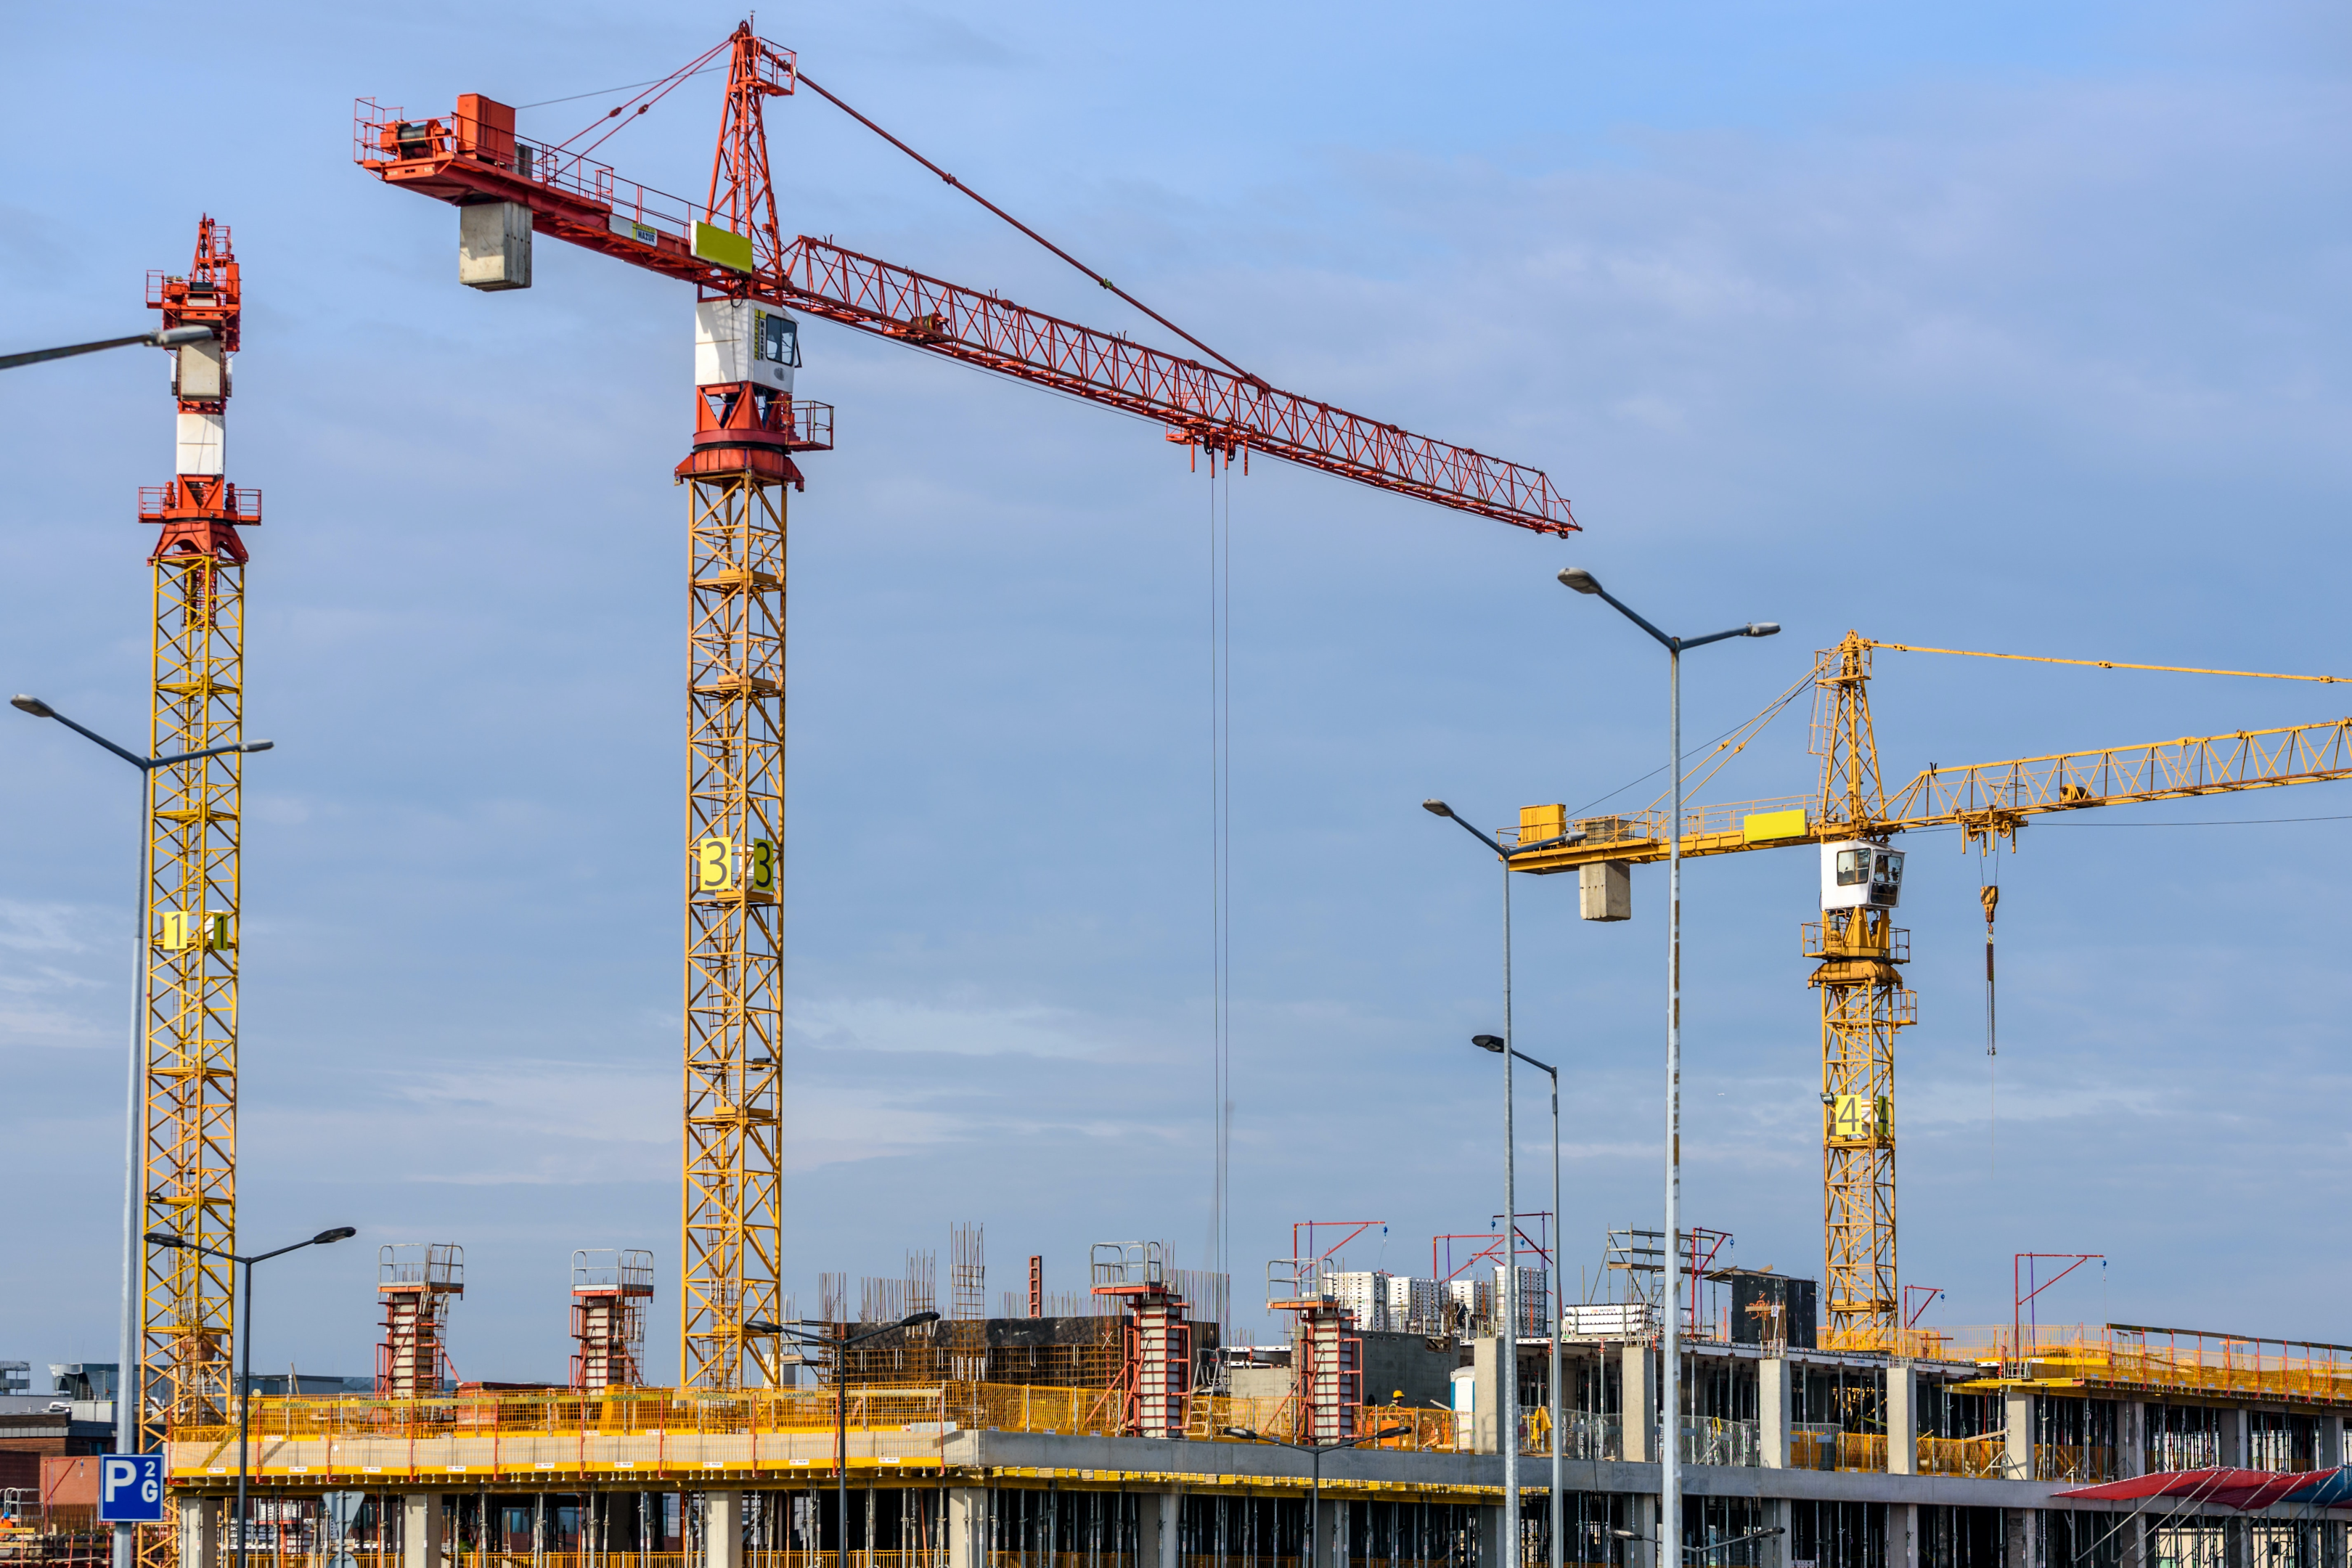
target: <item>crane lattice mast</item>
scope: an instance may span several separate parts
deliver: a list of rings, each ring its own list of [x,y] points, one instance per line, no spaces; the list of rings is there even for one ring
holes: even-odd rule
[[[143,1036],[144,1161],[141,1226],[226,1251],[235,1250],[242,753],[231,750],[148,770]],[[140,489],[140,520],[161,529],[152,553],[151,755],[173,755],[242,742],[246,549],[238,530],[260,522],[261,493],[227,479],[224,442],[232,358],[240,344],[241,280],[227,226],[201,219],[193,263],[184,276],[149,275],[148,300],[166,328],[206,324],[215,336],[174,349],[176,469],[169,484]],[[217,1425],[229,1419],[233,1297],[231,1266],[192,1248],[142,1246],[137,1367],[123,1375],[117,1394],[138,1402],[143,1448],[158,1449],[168,1426]]]

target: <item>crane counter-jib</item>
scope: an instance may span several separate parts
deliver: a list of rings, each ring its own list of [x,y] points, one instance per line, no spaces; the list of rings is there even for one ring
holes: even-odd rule
[[[1029,310],[992,292],[956,285],[803,235],[781,247],[724,226],[706,205],[621,178],[607,165],[514,135],[511,109],[469,94],[451,114],[413,121],[362,99],[357,110],[356,162],[383,181],[475,212],[486,237],[464,247],[515,242],[491,221],[501,210],[527,214],[529,228],[716,292],[757,298],[1168,425],[1171,437],[1228,453],[1253,450],[1438,505],[1561,537],[1578,530],[1569,505],[1542,471],[1429,437],[1129,339]],[[477,287],[528,287],[527,247],[517,269]]]

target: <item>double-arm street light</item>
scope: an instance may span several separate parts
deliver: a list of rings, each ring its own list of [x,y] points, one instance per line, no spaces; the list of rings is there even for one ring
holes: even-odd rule
[[[1549,1301],[1549,1436],[1550,1465],[1549,1517],[1549,1568],[1561,1568],[1564,1522],[1561,1355],[1561,1303],[1556,1300]],[[1557,1068],[1511,1047],[1499,1037],[1484,1034],[1473,1037],[1472,1043],[1482,1049],[1503,1055],[1507,1063],[1513,1058],[1549,1075],[1552,1131],[1553,1218],[1552,1222],[1553,1282],[1557,1292],[1559,1273],[1558,1260],[1562,1219],[1559,1076]]]
[[[192,1250],[240,1265],[243,1272],[243,1305],[236,1319],[239,1340],[238,1403],[238,1468],[235,1516],[236,1537],[234,1559],[237,1568],[246,1568],[249,1531],[247,1520],[249,1415],[252,1394],[250,1360],[254,1291],[253,1268],[258,1263],[310,1246],[331,1244],[356,1235],[355,1227],[342,1226],[321,1231],[310,1238],[257,1255],[240,1255],[196,1243],[170,1231],[149,1231],[144,1239],[154,1247]],[[117,1374],[117,1400],[124,1399],[126,1376],[132,1369],[127,1362]],[[289,1388],[289,1395],[299,1391]]]
[[[1317,1557],[1319,1525],[1319,1468],[1322,1457],[1329,1452],[1358,1447],[1363,1445],[1410,1433],[1410,1426],[1391,1427],[1349,1440],[1332,1444],[1302,1444],[1267,1436],[1247,1428],[1230,1426],[1222,1429],[1223,1435],[1237,1439],[1281,1447],[1310,1456],[1310,1502],[1307,1522],[1305,1559],[1306,1568],[1321,1568]]]
[[[846,1349],[860,1343],[907,1329],[937,1321],[940,1315],[933,1310],[910,1313],[897,1322],[850,1334],[849,1325],[782,1324],[759,1320],[747,1320],[742,1326],[747,1333],[781,1337],[805,1348],[829,1348],[835,1352],[834,1378],[836,1389],[836,1568],[848,1568],[848,1525],[846,1472]]]
[[[1680,1541],[1679,1313],[1680,1310],[1679,1157],[1680,976],[1680,858],[1684,826],[1682,748],[1680,742],[1680,657],[1685,650],[1735,637],[1768,637],[1780,629],[1777,623],[1755,623],[1687,639],[1668,635],[1610,594],[1589,571],[1571,567],[1558,574],[1559,583],[1581,595],[1597,595],[1663,646],[1669,656],[1671,801],[1668,868],[1669,951],[1666,1020],[1666,1079],[1664,1280],[1661,1349],[1661,1394],[1664,1411],[1659,1449],[1662,1475],[1659,1540]]]
[[[1703,1546],[1683,1546],[1685,1555],[1699,1558],[1702,1563],[1709,1556],[1746,1543],[1785,1534],[1786,1527],[1776,1526],[1757,1530],[1734,1538]],[[1632,1529],[1612,1529],[1609,1533],[1619,1539],[1628,1541],[1647,1541],[1651,1539]],[[1656,1568],[1668,1568],[1662,1563]]]
[[[133,752],[74,721],[37,697],[17,694],[10,705],[34,718],[54,720],[142,771],[140,880],[133,904],[135,935],[127,1093],[122,1247],[122,1288],[119,1329],[119,1362],[115,1390],[116,1452],[127,1454],[139,1451],[139,1408],[145,1391],[138,1385],[137,1304],[139,1285],[136,1238],[141,1219],[141,1142],[143,1115],[144,1045],[148,930],[147,902],[152,868],[152,773],[157,768],[227,752],[257,752],[273,749],[269,740],[235,742],[187,752],[149,757]],[[113,1531],[111,1568],[133,1568],[132,1526],[118,1523]]]
[[[0,370],[124,346],[145,345],[172,348],[212,339],[215,334],[210,326],[190,325],[59,347],[24,352],[0,357]]]
[[[1517,1361],[1519,1322],[1516,1250],[1515,1122],[1511,1066],[1512,998],[1510,900],[1513,858],[1582,840],[1580,829],[1543,840],[1511,846],[1465,821],[1442,799],[1427,799],[1422,806],[1433,815],[1455,823],[1488,851],[1499,858],[1502,872],[1503,1003],[1503,1118],[1505,1258],[1499,1293],[1504,1332],[1498,1346],[1499,1408],[1495,1414],[1498,1444],[1503,1457],[1504,1513],[1516,1553],[1519,1518]],[[1555,1459],[1553,1510],[1559,1510],[1558,1466]],[[1553,1373],[1557,1384],[1557,1348]],[[1557,1312],[1553,1326],[1556,1345]]]

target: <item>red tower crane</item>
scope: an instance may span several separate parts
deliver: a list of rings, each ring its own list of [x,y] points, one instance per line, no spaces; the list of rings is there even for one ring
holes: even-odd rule
[[[811,237],[784,238],[769,168],[763,103],[809,86],[1009,222],[1013,219],[799,72],[796,56],[757,37],[746,22],[724,41],[638,92],[564,143],[535,143],[516,135],[513,108],[479,95],[461,95],[453,112],[415,120],[362,99],[357,106],[355,161],[375,177],[459,208],[459,281],[487,290],[530,287],[532,236],[545,234],[692,284],[698,293],[693,444],[674,476],[690,489],[689,777],[687,847],[684,1239],[680,1383],[721,1387],[778,1381],[774,1340],[754,1327],[780,1315],[781,837],[785,487],[806,488],[794,455],[832,447],[832,408],[793,397],[800,354],[795,310],[1163,423],[1171,438],[1229,462],[1254,450],[1449,508],[1563,538],[1578,525],[1543,473],[1273,387],[1153,314],[1216,364],[1142,345]],[[706,199],[698,203],[626,180],[593,155],[605,140],[725,54],[729,86]]]

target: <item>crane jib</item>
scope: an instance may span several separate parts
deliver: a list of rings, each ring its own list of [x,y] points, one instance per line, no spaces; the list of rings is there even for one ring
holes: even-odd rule
[[[702,205],[624,179],[604,164],[511,136],[490,156],[467,141],[458,116],[412,121],[362,101],[359,117],[356,163],[386,183],[458,205],[505,201],[529,209],[531,229],[719,294],[761,298],[1033,384],[1165,423],[1176,438],[1230,454],[1246,448],[1439,505],[1562,538],[1579,530],[1569,505],[1542,471],[1423,436],[1109,333],[1028,310],[987,291],[963,288],[805,236],[792,241],[781,256],[753,255],[749,271],[715,259],[696,231],[712,226]],[[719,226],[725,239],[751,242]]]

